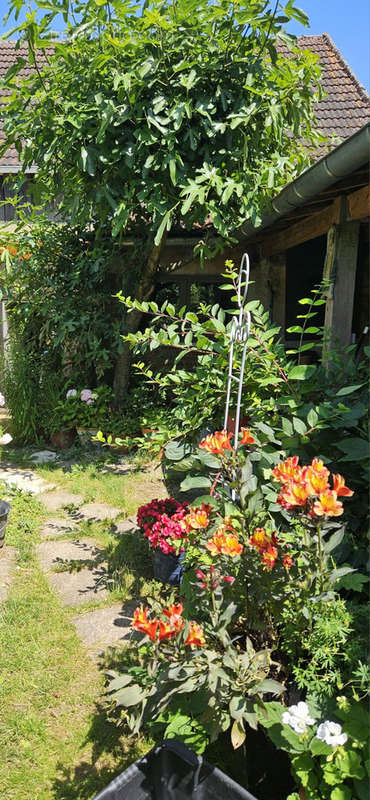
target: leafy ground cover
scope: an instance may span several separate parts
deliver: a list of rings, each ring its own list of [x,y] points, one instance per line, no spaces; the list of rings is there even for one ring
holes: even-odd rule
[[[104,685],[103,678],[86,653],[77,636],[71,617],[75,610],[63,607],[40,569],[35,553],[35,545],[40,539],[38,531],[48,516],[40,502],[27,494],[15,490],[11,495],[12,512],[7,531],[7,544],[17,548],[17,557],[13,581],[8,598],[0,613],[0,743],[2,755],[0,770],[0,795],[6,800],[89,800],[119,772],[150,747],[150,742],[143,738],[130,744],[107,718],[101,707]],[[109,565],[116,570],[116,581],[113,587],[113,599],[125,599],[148,589],[145,579],[145,558],[141,559],[142,568],[140,577],[129,537],[119,545],[104,523],[85,524],[79,529],[83,536],[93,535],[106,549]],[[90,500],[89,492],[98,480],[90,464],[85,485],[80,473],[72,474],[65,484],[76,491],[85,486],[84,496]],[[130,490],[130,510],[139,504],[134,487],[139,481],[139,475],[127,479]],[[107,501],[114,476],[107,475],[97,499]],[[3,497],[8,493],[3,487]]]

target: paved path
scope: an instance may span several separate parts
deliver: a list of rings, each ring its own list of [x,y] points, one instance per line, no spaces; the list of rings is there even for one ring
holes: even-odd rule
[[[131,619],[136,603],[124,604],[110,601],[109,588],[113,587],[113,580],[108,571],[103,549],[94,538],[83,538],[80,533],[80,523],[88,521],[92,522],[108,520],[111,534],[118,536],[136,531],[136,515],[125,519],[118,519],[122,514],[122,510],[103,503],[94,503],[84,504],[83,497],[63,490],[56,490],[40,494],[39,498],[50,512],[57,514],[48,519],[41,530],[41,541],[36,548],[40,564],[52,586],[60,597],[62,605],[77,610],[72,621],[81,640],[94,661],[99,661],[107,651],[132,637]],[[65,509],[66,516],[61,516]]]
[[[124,604],[111,600],[110,588],[114,586],[113,577],[109,574],[104,551],[96,540],[81,536],[80,525],[85,522],[108,521],[111,534],[118,536],[136,532],[136,515],[122,520],[123,510],[104,503],[86,503],[82,495],[72,493],[49,484],[30,469],[19,468],[10,463],[2,462],[0,466],[0,479],[21,489],[35,494],[52,516],[46,521],[40,531],[41,539],[36,549],[40,564],[52,586],[59,595],[62,605],[73,610],[72,621],[82,642],[93,659],[98,662],[113,647],[132,638],[131,619],[136,603],[132,602]],[[17,549],[6,546],[0,552],[0,602],[4,601],[8,593]],[[124,474],[132,469],[131,464],[107,464],[103,471]]]
[[[40,494],[56,487],[46,481],[31,470],[26,468],[19,468],[8,462],[1,462],[0,467],[0,480],[8,485],[13,486],[26,492],[30,492],[33,494]]]

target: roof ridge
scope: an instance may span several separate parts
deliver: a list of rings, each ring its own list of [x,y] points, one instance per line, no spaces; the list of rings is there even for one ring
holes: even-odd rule
[[[365,88],[347,62],[343,56],[341,52],[335,44],[331,37],[328,33],[323,33],[321,35],[332,49],[350,78],[352,80],[363,99],[367,101],[370,105],[370,96]]]

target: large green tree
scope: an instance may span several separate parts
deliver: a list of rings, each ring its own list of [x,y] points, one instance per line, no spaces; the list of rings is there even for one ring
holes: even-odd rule
[[[60,214],[75,224],[93,226],[97,234],[108,226],[113,237],[130,239],[140,246],[120,249],[120,286],[141,300],[150,296],[167,234],[180,226],[189,230],[210,220],[219,238],[228,242],[237,228],[249,217],[256,224],[269,198],[298,173],[307,162],[307,146],[315,141],[313,106],[319,91],[319,70],[315,56],[299,49],[283,28],[292,17],[305,23],[306,17],[290,0],[285,4],[261,0],[147,0],[140,7],[126,0],[34,0],[33,9],[14,30],[20,41],[28,42],[28,59],[35,69],[25,80],[18,75],[26,60],[21,54],[4,81],[10,91],[4,112],[5,148],[12,143],[17,147],[24,170],[37,164],[36,184],[41,199],[58,201]],[[128,382],[129,353],[125,348],[117,363],[115,382],[117,397],[122,396]],[[51,33],[56,13],[63,13],[66,29],[58,40]],[[127,316],[126,331],[135,332],[141,319],[139,312]],[[9,11],[17,14],[29,4],[22,0],[9,0]],[[46,64],[40,62],[40,50],[47,56]]]

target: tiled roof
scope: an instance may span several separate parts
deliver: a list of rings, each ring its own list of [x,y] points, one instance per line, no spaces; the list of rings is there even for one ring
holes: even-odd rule
[[[319,56],[322,69],[322,85],[327,96],[317,105],[318,128],[326,135],[334,135],[342,140],[349,137],[370,120],[370,98],[332,41],[329,35],[325,33],[318,36],[308,35],[298,37],[298,43],[300,47],[310,50]],[[5,76],[6,72],[15,61],[18,54],[27,58],[27,45],[21,45],[20,49],[16,52],[14,40],[0,40],[0,78]],[[19,164],[17,153],[13,147],[0,159],[0,168],[3,173],[6,167],[15,169]],[[19,73],[21,77],[27,76],[33,69],[29,66],[25,66]],[[46,57],[40,53],[39,58],[40,65],[46,64]],[[0,143],[4,138],[0,125]],[[285,46],[281,45],[280,49],[284,52]]]
[[[306,35],[298,37],[298,44],[303,49],[308,49],[316,54],[319,58],[322,71],[321,83],[326,95],[317,105],[316,110],[319,130],[327,136],[334,135],[342,140],[346,139],[370,121],[370,97],[353,72],[327,33],[319,35]]]
[[[18,50],[15,50],[16,40],[0,40],[0,79],[4,78],[8,70],[16,61],[18,57],[22,57],[28,60],[28,45],[22,44]],[[12,169],[19,167],[19,163],[18,154],[13,146],[0,158],[0,165],[2,173],[5,167]],[[27,64],[20,70],[19,77],[28,77],[35,69]],[[43,66],[47,61],[45,56],[41,51],[38,55],[38,65]],[[0,120],[0,146],[4,140],[4,136]],[[48,51],[52,54],[52,48]],[[2,91],[3,96],[7,93]]]

